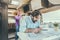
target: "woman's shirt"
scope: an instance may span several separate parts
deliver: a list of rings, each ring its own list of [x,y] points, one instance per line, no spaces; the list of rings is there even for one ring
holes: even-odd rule
[[[15,16],[16,24],[17,27],[19,25],[19,21],[21,17],[22,16]]]

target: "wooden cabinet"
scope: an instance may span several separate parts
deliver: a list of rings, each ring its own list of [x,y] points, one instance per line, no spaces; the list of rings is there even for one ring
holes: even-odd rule
[[[49,6],[49,1],[47,0],[41,0],[41,2],[42,6],[48,8]]]
[[[9,3],[9,0],[0,0],[1,3]]]
[[[7,15],[8,6],[7,8],[8,5],[4,3],[1,3],[1,0],[0,1],[0,25],[1,23],[0,28],[0,40],[8,40],[8,35],[7,37],[8,31],[8,16],[7,18],[8,14]]]

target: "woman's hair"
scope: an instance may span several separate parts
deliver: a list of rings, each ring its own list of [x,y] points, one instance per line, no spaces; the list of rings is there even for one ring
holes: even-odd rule
[[[17,15],[17,11],[16,11],[12,14]]]
[[[34,10],[36,11],[33,11],[31,15],[34,17],[40,15],[41,15],[41,14],[39,10]]]

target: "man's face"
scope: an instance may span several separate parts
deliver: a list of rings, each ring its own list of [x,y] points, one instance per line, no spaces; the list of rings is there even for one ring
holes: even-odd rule
[[[34,21],[36,21],[40,19],[40,15],[33,17]]]

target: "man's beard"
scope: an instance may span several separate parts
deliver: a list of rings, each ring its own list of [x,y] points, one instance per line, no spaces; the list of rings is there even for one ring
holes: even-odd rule
[[[34,20],[33,23],[34,23],[38,20]]]
[[[32,19],[32,20],[34,24],[37,20]]]

